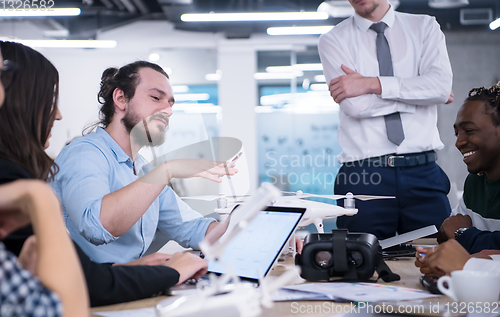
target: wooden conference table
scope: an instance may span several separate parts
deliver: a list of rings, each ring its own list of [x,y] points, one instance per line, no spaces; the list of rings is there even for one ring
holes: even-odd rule
[[[398,286],[420,289],[424,289],[418,279],[422,275],[414,264],[415,257],[402,257],[395,260],[387,260],[386,262],[392,271],[400,275],[401,277],[400,281],[392,282],[387,284]],[[97,307],[92,308],[90,312],[116,311],[138,309],[142,308],[155,307],[157,303],[167,298],[165,295],[157,297],[113,305]],[[266,317],[277,316],[331,316],[334,314],[326,312],[304,313],[296,312],[298,308],[292,309],[292,302],[275,302],[271,309],[264,309],[262,316]],[[290,257],[283,262],[279,262],[270,274],[272,276],[278,276],[286,270],[286,266],[293,264],[293,259]],[[445,295],[424,300],[427,302],[445,303],[450,301]],[[435,239],[420,239],[415,241],[415,244],[431,245],[436,243]],[[322,305],[322,301],[299,301],[299,305]],[[350,304],[334,303],[332,305],[348,305]],[[92,316],[98,316],[93,313]]]

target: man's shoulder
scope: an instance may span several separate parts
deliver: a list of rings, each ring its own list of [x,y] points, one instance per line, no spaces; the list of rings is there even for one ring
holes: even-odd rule
[[[395,12],[395,16],[403,21],[406,21],[412,23],[418,24],[423,26],[424,25],[428,23],[433,23],[431,22],[436,21],[435,17],[425,14],[418,14],[399,12]]]
[[[319,39],[320,41],[324,40],[328,38],[334,38],[339,36],[346,35],[348,34],[346,34],[348,30],[352,25],[354,21],[354,17],[352,16],[342,21],[336,25],[328,32],[321,35]]]
[[[482,174],[477,174],[469,173],[466,178],[464,185],[464,190],[466,187],[477,188],[478,185],[486,183],[485,182],[485,176]]]
[[[94,153],[99,154],[106,156],[111,153],[111,149],[104,139],[97,132],[92,132],[84,136],[73,139],[69,144],[64,147],[58,156],[55,162],[69,156],[80,155],[88,155]]]
[[[354,16],[352,16],[346,19],[345,19],[336,25],[331,31],[337,30],[337,31],[341,32],[341,30],[350,27],[354,22]]]
[[[483,175],[480,175],[469,173],[466,178],[464,184],[464,191],[463,196],[464,202],[468,209],[472,209],[471,206],[474,203],[472,202],[481,201],[484,199],[485,191],[485,180]]]
[[[463,200],[466,207],[485,218],[500,219],[500,181],[491,182],[487,180],[486,176],[482,174],[469,174],[466,179],[464,186]]]
[[[469,173],[465,180],[464,185],[464,193],[463,195],[465,204],[469,206],[472,201],[474,201],[478,199],[483,200],[485,193],[485,189],[486,183],[484,175],[481,175]]]

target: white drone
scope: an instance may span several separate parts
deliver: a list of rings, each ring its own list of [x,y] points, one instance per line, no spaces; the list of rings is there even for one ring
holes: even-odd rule
[[[289,194],[289,196],[282,196],[271,202],[270,206],[287,207],[299,207],[306,208],[306,211],[298,226],[304,227],[312,223],[316,226],[318,233],[324,233],[323,220],[345,215],[351,216],[357,214],[358,210],[355,207],[355,199],[363,200],[382,199],[391,199],[395,196],[382,196],[354,195],[350,192],[345,195],[320,195],[304,193],[300,190],[296,192],[282,192],[285,194]],[[225,220],[231,212],[236,204],[243,202],[248,195],[240,196],[227,196],[223,193],[218,195],[209,195],[201,196],[181,197],[186,200],[188,199],[210,201],[217,200],[217,207],[215,210],[221,217],[221,221]],[[333,200],[344,199],[344,207],[315,201],[306,200],[304,199],[313,197],[318,198],[324,198]]]

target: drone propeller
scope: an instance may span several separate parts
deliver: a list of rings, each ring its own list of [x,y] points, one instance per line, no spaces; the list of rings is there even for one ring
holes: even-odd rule
[[[300,190],[296,191],[298,192],[292,192],[282,191],[282,193],[287,194],[295,195],[302,194],[304,193]]]
[[[349,198],[353,198],[358,199],[364,201],[378,199],[390,199],[397,198],[394,196],[382,196],[360,195],[353,195],[352,193],[348,193],[345,195],[320,195],[304,193],[300,190],[296,192],[284,192],[282,193],[291,194],[292,194],[298,197],[296,198],[308,198],[310,197],[323,198],[335,200]]]
[[[305,198],[312,194],[303,193],[301,190],[297,190],[299,191],[293,192],[282,191],[283,194],[288,194],[290,196],[296,196],[298,198]],[[283,196],[286,197],[288,196]]]
[[[372,195],[374,196],[368,195],[354,195],[354,198],[364,201],[370,200],[381,199],[394,199],[397,197],[393,196],[378,196]]]
[[[348,198],[353,198],[358,199],[363,201],[379,199],[390,199],[397,198],[394,196],[380,196],[360,195],[353,195],[349,197],[349,193],[345,195],[317,195],[311,194],[310,193],[311,197],[316,197],[330,199],[335,200]]]

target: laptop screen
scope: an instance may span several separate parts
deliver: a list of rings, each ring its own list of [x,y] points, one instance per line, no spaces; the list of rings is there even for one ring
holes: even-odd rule
[[[222,256],[218,262],[214,261],[209,261],[208,271],[215,273],[226,273],[226,267],[229,265],[239,277],[254,280],[258,280],[260,272],[265,277],[277,259],[282,249],[298,224],[306,209],[304,208],[280,207],[269,207],[265,210],[260,212],[244,231],[240,232],[233,240],[228,243]]]

